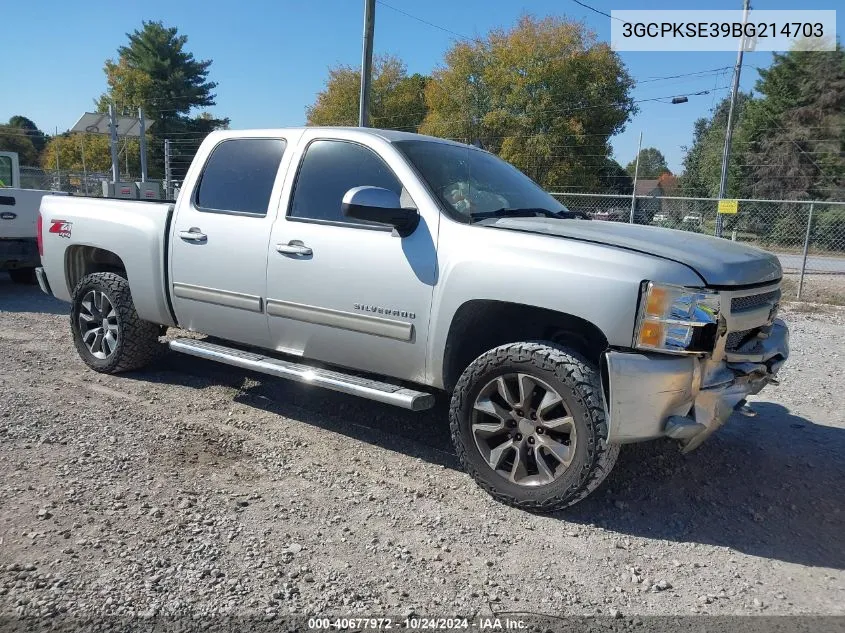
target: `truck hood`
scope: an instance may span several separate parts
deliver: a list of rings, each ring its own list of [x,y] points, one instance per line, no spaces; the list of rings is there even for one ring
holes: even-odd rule
[[[590,242],[631,250],[678,262],[691,268],[710,286],[750,285],[778,280],[782,275],[781,265],[777,257],[760,249],[728,240],[685,231],[607,221],[589,221],[574,219],[537,218],[501,218],[482,222],[486,226]]]

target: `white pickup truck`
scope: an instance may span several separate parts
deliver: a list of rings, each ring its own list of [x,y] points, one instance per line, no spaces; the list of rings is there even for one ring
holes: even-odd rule
[[[41,199],[45,196],[56,192],[20,188],[21,183],[18,156],[12,152],[0,152],[0,270],[6,270],[14,283],[35,283],[35,269],[39,264],[39,260],[36,242],[36,225]]]
[[[71,303],[71,334],[81,358],[95,371],[111,373],[142,368],[160,352],[163,330],[174,326],[215,337],[170,339],[171,350],[415,410],[432,407],[435,391],[451,392],[450,423],[456,451],[465,469],[495,498],[530,511],[559,510],[594,490],[612,469],[621,444],[663,437],[675,438],[686,451],[695,448],[770,381],[788,356],[788,330],[777,316],[782,271],[777,259],[766,252],[726,240],[662,228],[593,221],[567,209],[512,166],[477,148],[430,137],[375,129],[307,128],[213,133],[201,145],[175,204],[49,197],[42,201],[39,236],[43,265],[36,273],[43,290]]]

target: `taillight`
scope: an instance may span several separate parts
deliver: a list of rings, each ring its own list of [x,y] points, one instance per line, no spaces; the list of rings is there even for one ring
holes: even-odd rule
[[[37,219],[37,245],[40,258],[43,257],[44,253],[43,246],[43,237],[42,233],[43,225],[43,220],[40,212]]]

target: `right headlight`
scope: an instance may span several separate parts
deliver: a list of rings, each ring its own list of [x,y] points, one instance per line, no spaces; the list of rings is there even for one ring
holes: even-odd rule
[[[635,348],[674,353],[702,353],[712,351],[715,339],[719,310],[719,294],[709,290],[649,282],[644,282],[633,344]]]

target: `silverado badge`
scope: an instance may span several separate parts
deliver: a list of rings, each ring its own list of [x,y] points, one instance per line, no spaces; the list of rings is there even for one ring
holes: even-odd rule
[[[358,303],[354,303],[354,309],[360,311],[393,316],[397,316],[402,318],[415,319],[415,313],[407,311],[394,309],[386,307],[366,304]]]

